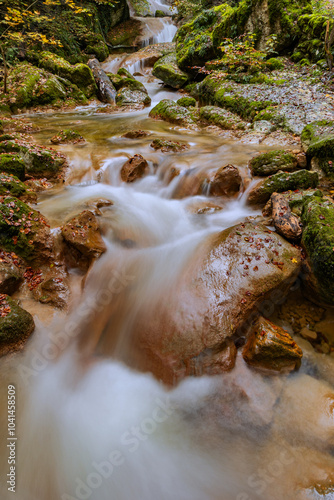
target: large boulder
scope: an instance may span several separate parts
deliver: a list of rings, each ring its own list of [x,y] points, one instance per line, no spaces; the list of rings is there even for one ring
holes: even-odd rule
[[[156,62],[153,68],[153,75],[163,81],[167,85],[176,89],[179,89],[183,87],[188,83],[189,79],[188,74],[183,71],[179,69],[176,59],[176,53],[171,53],[165,56],[164,56]]]
[[[275,192],[279,193],[291,190],[314,188],[318,185],[318,176],[317,172],[312,172],[305,170],[301,170],[291,173],[279,172],[260,181],[250,190],[248,197],[248,203],[252,205],[258,205],[265,204],[270,199],[271,195]]]
[[[10,197],[0,197],[0,245],[8,251],[13,252],[20,256],[28,262],[44,263],[50,260],[54,254],[54,244],[48,223],[40,213],[16,198]]]
[[[38,60],[39,66],[51,72],[52,73],[70,81],[71,83],[76,85],[84,94],[88,99],[96,94],[97,89],[92,72],[88,65],[80,63],[73,65],[61,57],[53,53],[45,51],[40,53]]]
[[[208,122],[209,124],[217,126],[225,130],[244,130],[246,127],[245,121],[241,120],[239,116],[225,109],[222,109],[216,106],[204,106],[200,108],[200,117],[204,122]]]
[[[141,90],[132,90],[126,87],[123,87],[117,92],[116,97],[116,104],[119,106],[149,106],[151,103],[151,99],[147,93]]]
[[[302,239],[302,244],[306,251],[308,257],[306,262],[307,276],[306,282],[309,299],[334,306],[334,204],[332,200],[322,196],[319,191],[318,194],[305,199],[302,215],[302,220],[304,227]]]
[[[149,115],[151,118],[164,120],[177,125],[183,125],[187,126],[196,124],[196,119],[191,111],[184,107],[177,104],[173,101],[168,99],[164,99],[159,103],[151,110]]]
[[[34,330],[35,326],[33,318],[30,313],[23,309],[13,300],[9,296],[4,294],[0,294],[0,357],[14,351],[21,349],[26,341]]]
[[[183,275],[174,286],[161,288],[160,294],[156,294],[149,303],[142,308],[136,319],[132,338],[129,359],[139,369],[150,371],[165,382],[174,383],[186,376],[226,370],[231,368],[233,351],[232,343],[245,336],[259,311],[272,306],[289,288],[299,273],[301,265],[300,251],[264,226],[247,222],[236,226],[208,238],[196,251]]]
[[[243,350],[243,357],[248,364],[254,367],[262,370],[266,370],[274,372],[288,372],[300,367],[301,359],[303,354],[301,349],[287,332],[281,328],[275,325],[265,318],[260,317],[253,329],[246,345]]]

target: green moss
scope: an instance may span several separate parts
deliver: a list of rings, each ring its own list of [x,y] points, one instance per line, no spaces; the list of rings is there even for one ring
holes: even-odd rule
[[[74,143],[83,142],[84,138],[78,133],[74,131],[69,129],[64,129],[66,130],[62,130],[57,134],[51,138],[51,142],[54,144],[69,143]]]
[[[188,83],[189,79],[188,74],[181,70],[179,68],[177,64],[176,53],[171,53],[164,56],[157,61],[154,65],[152,73],[156,77],[162,80],[165,84],[177,89],[184,87]]]
[[[91,70],[87,65],[80,63],[72,65],[67,61],[65,59],[50,52],[41,52],[38,57],[38,65],[54,74],[66,79],[77,86],[84,94],[85,96],[89,98],[96,95],[97,89],[95,81]]]
[[[121,106],[144,105],[146,106],[151,104],[151,99],[146,92],[136,90],[132,90],[128,88],[124,87],[117,92],[116,97],[116,105]]]
[[[9,308],[9,313],[5,316],[0,317],[0,344],[2,352],[6,353],[6,348],[10,349],[12,347],[16,344],[18,344],[25,340],[34,330],[35,326],[33,318],[31,314],[23,309],[12,299],[7,295],[1,295],[1,306],[4,307]]]
[[[173,101],[168,99],[164,99],[154,107],[151,111],[149,115],[152,118],[165,120],[171,123],[179,125],[192,125],[196,123],[193,113],[188,110],[187,108],[180,106]]]
[[[15,175],[21,181],[25,179],[25,164],[19,155],[13,154],[0,154],[0,172]]]
[[[0,154],[5,153],[15,153],[20,152],[20,145],[18,144],[13,140],[5,140],[0,142]]]
[[[33,260],[35,255],[34,246],[34,237],[44,222],[39,213],[18,199],[11,197],[0,197],[0,245],[8,251],[13,251],[26,260],[29,261]]]
[[[218,107],[212,106],[205,106],[200,108],[200,117],[201,119],[219,127],[225,130],[243,130],[246,128],[244,122],[236,115],[224,109]]]
[[[276,173],[281,170],[284,171],[291,172],[297,169],[297,160],[295,156],[291,153],[287,152],[283,150],[276,150],[261,154],[251,159],[249,166],[253,175],[258,176],[263,176],[272,175]]]
[[[14,140],[14,136],[13,136],[9,134],[4,134],[0,136],[0,142],[9,141],[10,141]]]
[[[301,137],[302,144],[307,153],[310,158],[315,158],[324,172],[329,178],[334,179],[334,169],[333,165],[334,161],[334,122],[323,120],[313,122],[305,127],[302,132]]]
[[[187,108],[192,107],[196,107],[196,99],[195,99],[191,97],[183,97],[179,99],[178,98],[177,103],[180,106],[182,106]]]
[[[310,261],[312,270],[317,280],[317,290],[322,300],[334,306],[334,205],[329,199],[318,196],[314,196],[309,199],[305,200],[302,216],[302,220],[304,227],[302,239],[302,243],[305,248]]]
[[[142,83],[132,77],[130,78],[122,78],[118,85],[118,90],[124,88],[126,88],[134,91],[137,90],[143,92],[147,94],[147,91],[145,87]]]
[[[274,71],[282,69],[284,69],[285,65],[284,64],[280,59],[276,58],[271,58],[266,61],[266,66],[270,71]]]
[[[253,120],[255,122],[264,120],[269,121],[274,124],[282,128],[286,127],[285,126],[285,119],[284,115],[279,115],[277,112],[275,107],[271,106],[270,106],[265,109],[262,110],[258,113],[256,115]]]
[[[116,73],[120,76],[125,77],[131,79],[133,79],[133,75],[125,68],[119,68],[118,72]]]
[[[106,73],[108,77],[114,86],[116,90],[119,90],[121,88],[123,79],[120,75],[118,75],[110,73]]]
[[[87,45],[86,50],[85,48],[86,53],[94,55],[99,61],[103,61],[107,58],[109,54],[109,50],[108,47],[103,40],[98,41],[100,42],[93,44],[95,45]]]
[[[9,174],[0,173],[0,196],[9,195],[18,198],[27,194],[27,190],[26,187],[16,176]]]
[[[270,198],[271,194],[275,192],[279,193],[291,190],[314,188],[318,186],[318,174],[315,172],[310,172],[306,170],[301,170],[291,173],[279,172],[270,176],[262,181],[250,192],[249,201],[252,204],[257,204],[266,203]]]

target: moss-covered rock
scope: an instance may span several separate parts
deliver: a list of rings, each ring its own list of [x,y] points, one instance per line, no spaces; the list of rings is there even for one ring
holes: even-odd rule
[[[50,139],[51,143],[54,144],[72,143],[73,144],[78,143],[86,141],[85,140],[80,134],[74,131],[69,129],[64,129],[66,130],[62,130],[57,134]]]
[[[180,152],[189,149],[189,145],[187,144],[182,143],[174,141],[158,139],[154,139],[150,146],[151,147],[156,150],[160,150],[163,152]]]
[[[245,130],[246,126],[245,122],[240,119],[239,116],[225,109],[220,108],[215,106],[204,106],[200,108],[200,118],[206,122],[219,127],[225,130]]]
[[[254,100],[244,97],[241,89],[239,89],[224,78],[224,76],[218,73],[207,76],[195,89],[196,94],[201,102],[225,108],[247,120],[253,120],[259,112],[276,103],[266,100],[261,100],[261,95],[259,95],[259,100]]]
[[[259,176],[266,176],[275,174],[279,171],[292,172],[298,169],[298,162],[296,157],[293,153],[282,150],[276,150],[263,153],[255,157],[250,160],[249,165],[252,175]]]
[[[181,125],[195,125],[196,121],[194,118],[194,116],[187,108],[180,106],[173,101],[168,99],[164,99],[152,109],[149,115],[151,118],[164,120],[174,124]]]
[[[116,90],[119,90],[122,86],[123,79],[121,75],[110,73],[106,73],[111,82],[114,86]]]
[[[121,67],[123,68],[119,68],[117,74],[118,75],[122,77],[128,78],[130,79],[134,79],[133,75],[125,68]]]
[[[302,144],[307,153],[308,157],[316,160],[316,162],[330,179],[334,180],[334,168],[333,164],[334,160],[334,122],[325,120],[321,121],[315,121],[305,127],[302,132],[301,137]]]
[[[12,300],[8,295],[0,294],[0,356],[1,356],[21,348],[23,344],[32,333],[34,330],[35,326],[33,318],[31,314],[19,306],[16,301]]]
[[[5,253],[2,250],[1,254],[0,271],[0,294],[6,294],[11,295],[17,291],[21,284],[23,280],[23,271],[19,265],[14,263],[10,255]],[[17,261],[17,259],[14,260]]]
[[[87,45],[86,49],[85,49],[88,54],[93,55],[101,62],[108,58],[109,52],[108,46],[106,44],[103,40],[100,40],[93,44]]]
[[[3,173],[11,174],[17,177],[22,182],[25,178],[25,163],[19,155],[15,154],[0,154],[0,172]]]
[[[184,87],[189,81],[189,75],[183,71],[178,67],[176,57],[176,53],[170,53],[157,61],[154,66],[152,72],[154,76],[162,80],[165,84],[177,89]]]
[[[311,274],[307,280],[307,284],[310,290],[309,297],[313,300],[323,302],[334,306],[334,203],[328,198],[324,197],[319,194],[305,199],[302,215],[302,220],[304,227],[302,242],[308,257],[307,261]]]
[[[183,97],[177,100],[177,102],[178,105],[188,108],[192,107],[196,107],[196,105],[197,103],[195,98],[191,97]]]
[[[43,52],[39,54],[38,61],[39,66],[47,70],[52,73],[68,80],[73,84],[75,84],[84,94],[88,98],[96,95],[97,89],[91,69],[85,64],[80,63],[73,65],[61,57],[49,52]]]
[[[29,193],[28,194],[27,188],[24,183],[19,180],[16,176],[9,174],[0,173],[0,196],[9,195],[18,198],[27,197]]]
[[[10,72],[9,77],[9,94],[3,97],[7,100],[10,109],[14,112],[18,109],[22,109],[40,105],[54,105],[66,101],[70,99],[74,102],[86,103],[87,99],[77,86],[64,78],[58,77],[42,69],[36,67],[28,63],[17,64]]]
[[[306,170],[300,170],[292,173],[279,172],[260,181],[253,187],[248,196],[248,203],[255,205],[265,204],[269,199],[272,193],[276,192],[279,193],[291,190],[314,188],[318,186],[318,174],[315,172],[310,172]]]
[[[277,58],[271,58],[266,61],[266,66],[270,71],[274,71],[283,69],[285,65],[284,65],[283,61]]]
[[[148,0],[130,0],[129,2],[136,16],[144,17],[147,16],[152,15],[152,10],[151,5]]]
[[[44,262],[52,257],[53,253],[53,241],[51,237],[49,226],[40,213],[34,210],[29,206],[17,199],[12,197],[0,197],[0,245],[8,251],[12,251],[27,261]]]

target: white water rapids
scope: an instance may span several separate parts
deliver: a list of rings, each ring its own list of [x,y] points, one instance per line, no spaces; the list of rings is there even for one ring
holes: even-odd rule
[[[74,128],[87,138],[87,146],[67,145],[59,147],[71,159],[70,182],[62,189],[55,189],[40,195],[38,209],[57,227],[98,199],[111,200],[113,205],[102,210],[101,222],[107,251],[90,270],[82,291],[76,273],[72,272],[72,300],[68,317],[60,313],[46,319],[52,308],[36,320],[37,328],[23,353],[2,362],[2,385],[16,384],[18,413],[17,486],[15,495],[7,490],[6,479],[2,484],[1,500],[40,500],[289,500],[315,498],[302,489],[332,477],[334,439],[333,394],[334,364],[332,359],[315,353],[306,343],[303,349],[307,360],[299,373],[286,377],[265,377],[249,369],[240,356],[232,373],[211,377],[188,378],[174,389],[166,388],[149,374],[138,373],[127,365],[128,329],[135,329],[135,312],[159,290],[173,286],[191,260],[197,246],[209,235],[257,214],[245,205],[245,196],[224,203],[224,210],[204,215],[190,213],[189,205],[206,201],[205,196],[172,200],[177,178],[168,185],[164,180],[167,169],[174,166],[185,172],[189,167],[213,169],[228,162],[239,166],[246,185],[249,180],[247,162],[257,147],[227,141],[209,134],[179,129],[148,119],[148,111],[107,115],[88,108],[66,113],[38,115],[31,119],[41,126],[40,140],[46,142],[59,129]],[[122,164],[135,153],[141,153],[149,162],[150,174],[131,185],[120,183],[119,172]],[[173,156],[153,151],[149,145],[154,136],[187,141],[191,149]],[[142,76],[155,103],[166,97],[177,99],[179,95],[162,87],[158,81]],[[152,135],[143,139],[131,140],[121,137],[125,131],[139,129],[148,130]],[[6,443],[1,441],[1,471],[8,474]],[[96,331],[105,330],[105,342],[94,352]],[[117,282],[111,299],[100,294],[113,279]],[[2,395],[1,425],[5,428],[6,401]],[[127,246],[123,242],[136,242],[135,246]]]

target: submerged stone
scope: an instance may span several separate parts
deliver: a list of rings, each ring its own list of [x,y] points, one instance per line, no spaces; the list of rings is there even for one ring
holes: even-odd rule
[[[122,166],[120,174],[122,181],[125,182],[130,183],[144,176],[148,169],[148,162],[140,155],[138,154],[131,158]]]
[[[210,194],[214,196],[222,196],[224,195],[229,196],[234,195],[239,192],[242,181],[238,168],[232,165],[227,165],[218,169],[212,181],[210,182],[209,189]]]

